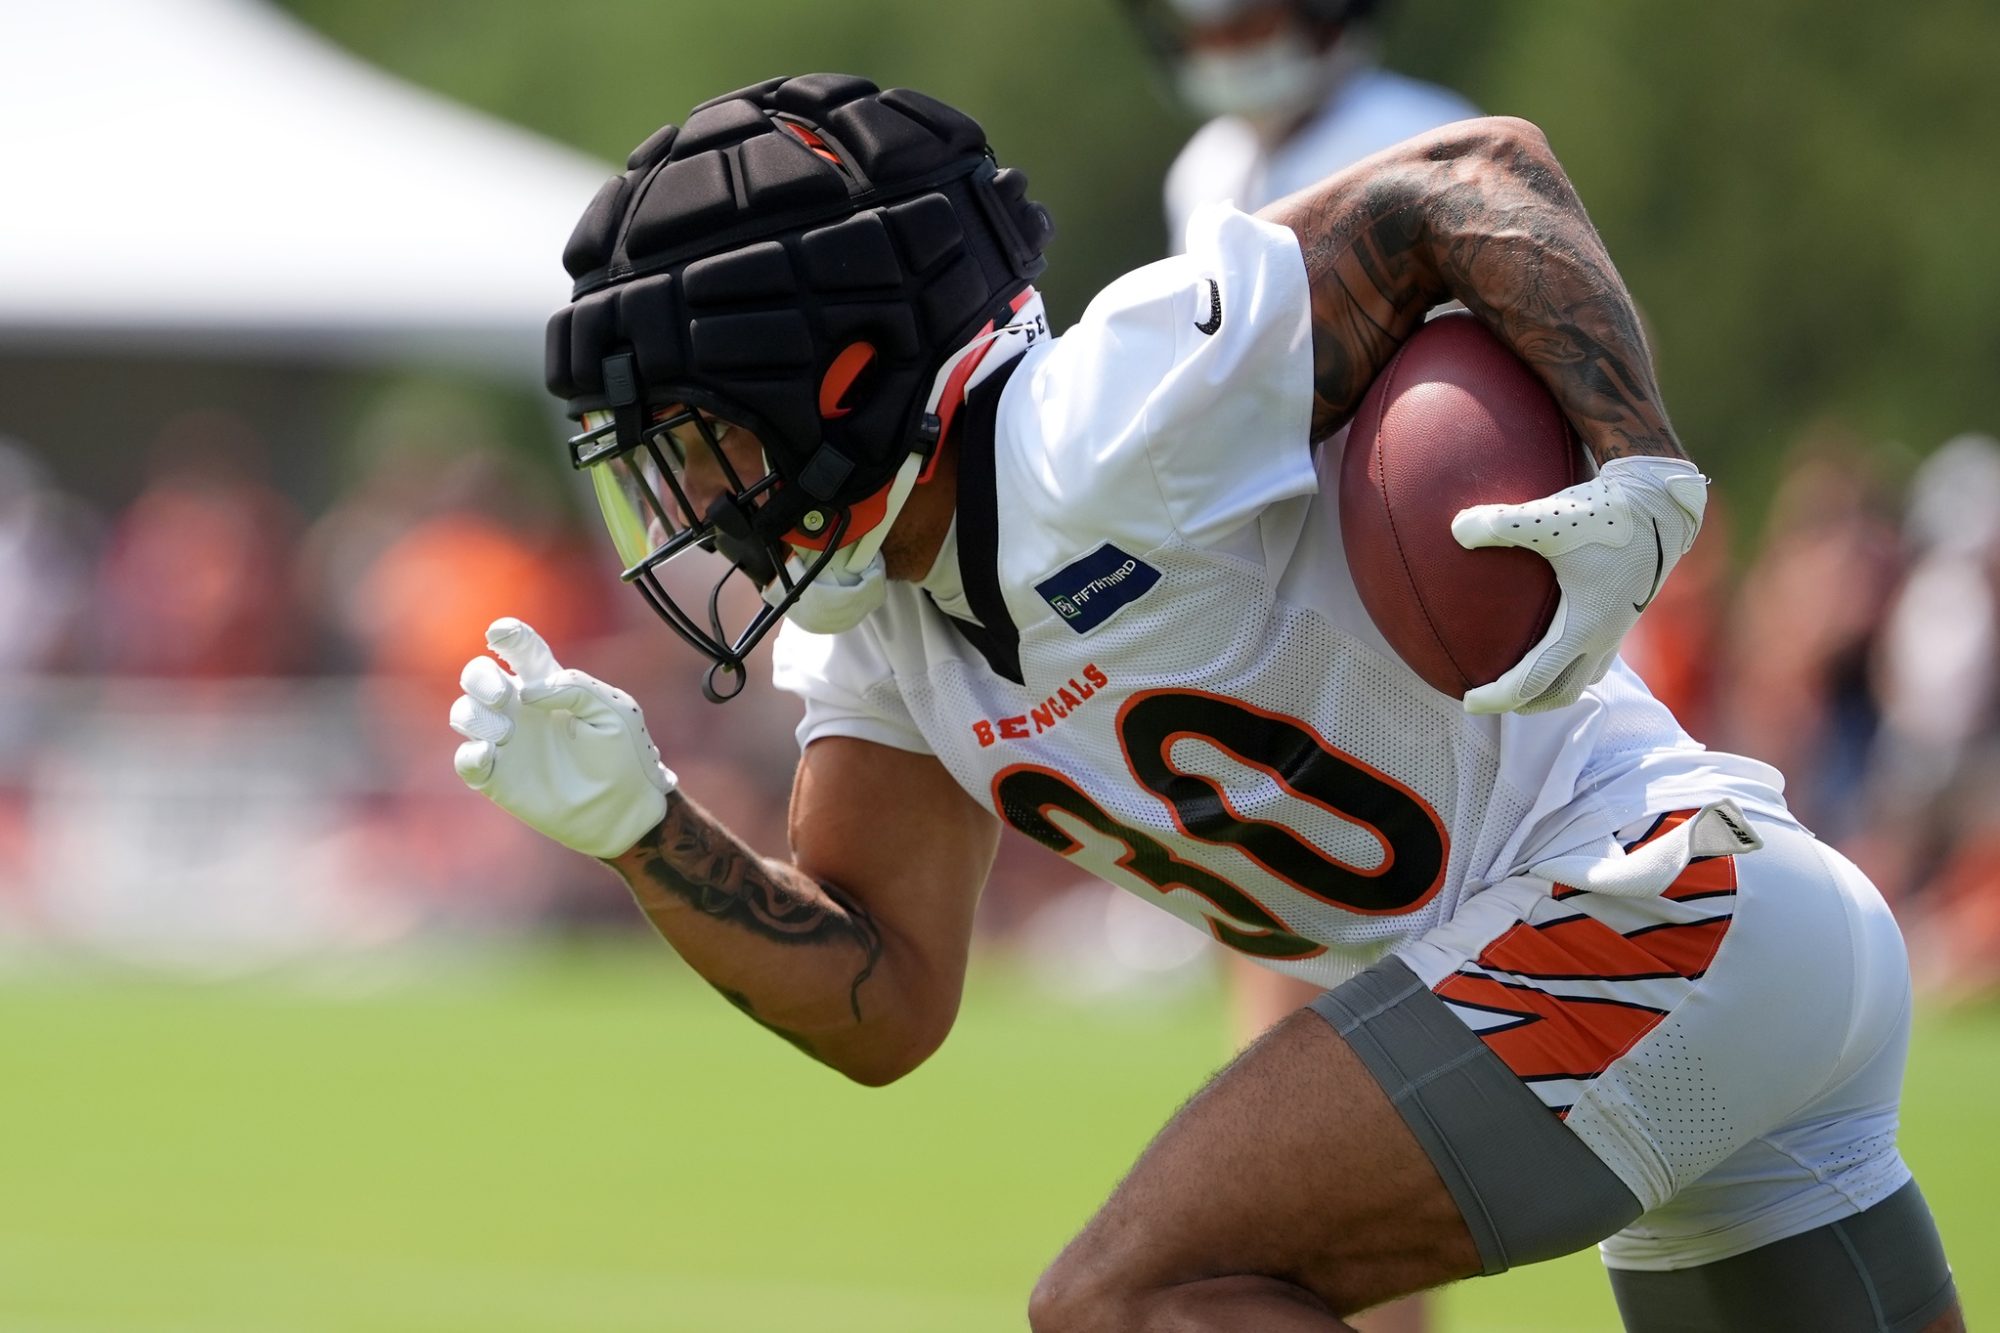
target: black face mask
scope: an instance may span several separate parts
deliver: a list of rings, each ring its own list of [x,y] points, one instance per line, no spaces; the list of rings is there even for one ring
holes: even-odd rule
[[[773,470],[746,484],[727,453],[738,427],[694,407],[683,407],[641,428],[635,444],[622,444],[613,414],[586,413],[585,430],[569,441],[573,465],[588,472],[614,546],[625,566],[622,575],[681,639],[713,662],[703,682],[703,694],[715,703],[735,697],[745,683],[744,659],[775,626],[841,546],[851,519],[848,509],[822,507],[809,512],[806,522],[819,521],[826,544],[796,574],[787,564],[792,549],[779,538],[765,535],[760,513],[783,483]],[[701,603],[690,609],[662,582],[661,571],[671,561],[701,551],[683,564],[726,562]],[[739,574],[758,590],[759,608],[736,630],[724,626],[724,589]],[[697,513],[697,502],[710,493],[704,509]]]

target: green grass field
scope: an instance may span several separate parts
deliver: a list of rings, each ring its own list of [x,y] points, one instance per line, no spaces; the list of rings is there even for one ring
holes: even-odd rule
[[[0,982],[0,1330],[66,1333],[230,1333],[235,1330],[461,1330],[1018,1330],[1031,1281],[1174,1106],[1216,1064],[1225,1039],[1213,995],[1084,1009],[1040,995],[998,967],[979,972],[954,1039],[923,1071],[887,1090],[854,1089],[749,1025],[648,942],[306,979],[194,987],[66,973]],[[1941,1217],[1973,1315],[2000,1305],[2000,1144],[1995,1141],[2000,1009],[1926,1016],[1909,1083],[1905,1147]],[[1589,1255],[1456,1288],[1444,1298],[1446,1329],[1548,1333],[1616,1327],[1594,1259]]]

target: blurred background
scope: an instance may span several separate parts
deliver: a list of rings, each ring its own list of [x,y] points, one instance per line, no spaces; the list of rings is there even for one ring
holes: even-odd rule
[[[1110,278],[1166,252],[1160,180],[1198,121],[1175,105],[1116,0],[1012,0],[1011,4],[461,0],[0,0],[0,828],[0,1330],[1019,1328],[1028,1285],[1168,1113],[1228,1051],[1212,958],[1165,916],[1075,884],[1059,860],[1013,839],[981,912],[985,945],[959,1033],[930,1067],[885,1092],[854,1090],[739,1020],[653,941],[611,877],[529,834],[457,784],[444,719],[459,668],[496,614],[529,619],[573,662],[634,691],[688,788],[755,844],[781,846],[795,706],[760,684],[725,709],[698,700],[699,666],[628,591],[563,458],[564,424],[540,390],[540,324],[565,295],[560,244],[611,163],[698,100],[772,74],[838,69],[923,89],[974,113],[1059,222],[1043,289],[1061,326]],[[1906,1113],[1906,1150],[1937,1207],[1974,1318],[2000,1301],[2000,1148],[1989,1141],[2000,1028],[2000,260],[2000,100],[1990,92],[2000,9],[1964,0],[1901,11],[1856,0],[1591,6],[1571,0],[1386,0],[1378,32],[1392,67],[1544,126],[1648,317],[1674,421],[1719,488],[1706,528],[1626,654],[1700,739],[1780,764],[1801,817],[1873,873],[1903,920],[1925,997]],[[1444,1329],[1612,1328],[1595,1260],[1585,1256],[1450,1292]]]

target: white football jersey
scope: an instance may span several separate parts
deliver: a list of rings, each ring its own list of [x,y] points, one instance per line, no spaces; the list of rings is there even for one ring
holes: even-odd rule
[[[1334,495],[1340,440],[1311,447],[1312,370],[1306,271],[1292,232],[1222,206],[1196,216],[1187,254],[1134,271],[1105,290],[1070,332],[1031,340],[959,414],[959,502],[954,536],[924,585],[892,583],[886,603],[853,631],[818,637],[787,624],[776,645],[776,682],[806,700],[800,743],[838,734],[936,755],[963,787],[1015,829],[1267,963],[1331,986],[1454,913],[1465,896],[1554,854],[1593,849],[1642,815],[1732,797],[1746,810],[1783,814],[1779,775],[1758,762],[1708,751],[1690,739],[1622,663],[1573,707],[1535,716],[1472,717],[1403,666],[1363,610],[1344,558]]]

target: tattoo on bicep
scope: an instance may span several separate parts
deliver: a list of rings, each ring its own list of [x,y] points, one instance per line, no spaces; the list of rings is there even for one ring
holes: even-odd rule
[[[1411,281],[1415,252],[1411,234],[1415,225],[1410,205],[1383,188],[1371,188],[1352,203],[1321,199],[1289,222],[1301,236],[1310,286],[1315,395],[1312,424],[1315,439],[1329,434],[1351,416],[1372,380],[1421,319],[1427,306],[1419,285]]]
[[[1287,200],[1273,214],[1299,236],[1310,283],[1315,390],[1313,434],[1322,438],[1350,418],[1375,377],[1432,306],[1457,298],[1504,338],[1548,383],[1600,462],[1626,454],[1682,454],[1667,421],[1637,311],[1568,180],[1547,153],[1476,127],[1402,159]]]
[[[742,926],[770,941],[805,946],[851,946],[861,958],[850,985],[850,1008],[857,1022],[861,1019],[860,991],[879,961],[882,949],[881,933],[867,910],[837,887],[786,867],[772,867],[676,792],[661,823],[641,840],[641,869],[648,881],[710,916]]]

